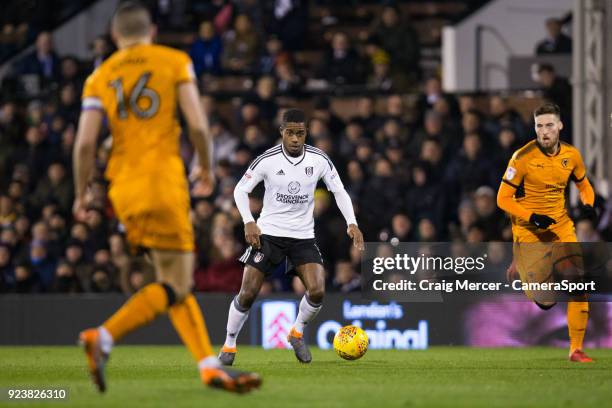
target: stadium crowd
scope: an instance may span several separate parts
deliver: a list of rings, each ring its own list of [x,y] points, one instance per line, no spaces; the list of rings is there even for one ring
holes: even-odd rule
[[[338,169],[355,206],[359,223],[367,241],[511,241],[510,221],[496,206],[496,190],[511,153],[534,136],[530,126],[503,96],[491,96],[485,109],[470,95],[457,96],[443,93],[438,77],[422,75],[419,65],[419,39],[395,6],[384,6],[357,42],[345,33],[329,29],[329,45],[318,65],[305,72],[296,70],[295,53],[305,47],[306,16],[294,2],[276,2],[288,7],[273,10],[273,21],[264,24],[262,10],[252,1],[199,2],[197,33],[187,47],[204,91],[208,80],[234,73],[250,78],[254,85],[228,110],[221,109],[214,95],[203,93],[202,100],[213,136],[216,188],[208,192],[194,184],[191,215],[196,234],[198,263],[195,272],[195,290],[237,292],[241,281],[242,266],[237,260],[244,248],[242,223],[232,195],[235,184],[253,158],[279,141],[278,120],[284,109],[293,106],[293,96],[309,102],[309,143],[327,152]],[[14,65],[13,79],[32,75],[38,80],[38,94],[25,100],[13,98],[3,85],[0,113],[0,292],[116,292],[133,293],[152,279],[152,269],[145,259],[130,252],[123,231],[106,199],[107,186],[103,174],[113,141],[107,131],[100,139],[95,180],[91,182],[86,220],[78,221],[72,217],[73,186],[71,156],[80,108],[80,95],[85,77],[113,51],[109,40],[102,36],[95,40],[90,61],[56,55],[50,34],[42,31],[36,38],[35,50]],[[329,289],[347,292],[359,289],[359,254],[351,248],[344,221],[323,184],[315,195],[316,236],[326,262]],[[330,85],[363,85],[366,92],[357,97],[356,109],[347,117],[336,114],[331,97],[304,95],[305,81],[314,78]],[[577,229],[580,240],[612,240],[612,209],[608,204],[598,225],[578,217]],[[281,269],[262,288],[266,292],[290,290],[304,292],[298,279],[285,278]],[[184,136],[181,150],[188,171],[192,168],[192,150]],[[157,11],[162,27],[180,25],[173,16]],[[261,209],[263,188],[253,193],[252,208],[255,214]],[[418,93],[411,104],[405,94]]]

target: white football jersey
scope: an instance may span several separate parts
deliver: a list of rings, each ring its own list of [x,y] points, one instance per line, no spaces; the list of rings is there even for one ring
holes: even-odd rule
[[[305,144],[303,154],[298,157],[291,157],[284,149],[282,143],[272,148],[267,150],[253,161],[236,187],[245,192],[250,193],[259,182],[264,181],[265,191],[262,211],[257,223],[263,234],[274,236],[304,239],[314,238],[314,193],[319,179],[323,178],[328,190],[333,193],[344,188],[339,176],[333,164],[327,155],[321,150]]]

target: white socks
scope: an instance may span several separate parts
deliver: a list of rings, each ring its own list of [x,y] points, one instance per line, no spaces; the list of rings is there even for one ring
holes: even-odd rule
[[[227,327],[227,333],[225,342],[224,346],[232,348],[236,347],[236,339],[240,331],[248,317],[250,311],[241,307],[238,303],[236,298],[234,298],[230,305],[228,316]]]
[[[210,356],[205,358],[204,358],[198,362],[198,369],[201,370],[205,368],[216,368],[220,366],[221,364],[217,357],[215,356]]]
[[[101,325],[98,329],[101,351],[107,354],[110,354],[112,348],[114,343],[113,339],[111,335],[107,330],[107,329],[102,326]]]
[[[305,326],[317,316],[322,307],[322,304],[312,304],[307,297],[306,293],[301,300],[299,306],[299,311],[295,322],[293,327],[298,333],[303,334]]]

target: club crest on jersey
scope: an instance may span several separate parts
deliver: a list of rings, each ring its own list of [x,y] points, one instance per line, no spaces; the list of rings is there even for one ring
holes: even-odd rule
[[[314,171],[313,166],[307,166],[305,169],[305,174],[308,176],[312,176]]]
[[[511,180],[515,177],[516,173],[516,169],[512,167],[508,167],[505,177],[507,180]]]
[[[293,181],[289,183],[288,188],[289,193],[293,194],[297,194],[300,190],[301,185],[300,184],[300,183],[296,181]]]
[[[569,159],[566,158],[561,161],[561,163],[563,167],[563,168],[567,168],[569,163]]]
[[[259,252],[257,252],[254,256],[253,260],[255,263],[259,263],[263,259],[264,255],[263,253]]]

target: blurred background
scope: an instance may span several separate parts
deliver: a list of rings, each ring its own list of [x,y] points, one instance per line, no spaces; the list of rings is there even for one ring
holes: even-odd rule
[[[598,219],[584,219],[572,191],[568,192],[580,241],[612,241],[612,203],[608,200],[612,141],[610,128],[612,45],[606,39],[612,28],[612,2],[588,0],[394,1],[272,0],[147,0],[159,30],[156,42],[183,50],[191,55],[214,139],[217,184],[213,192],[192,190],[192,220],[196,231],[198,263],[194,273],[197,292],[235,292],[240,288],[242,265],[236,260],[244,249],[242,223],[231,192],[252,158],[279,141],[279,117],[288,106],[304,108],[309,118],[309,143],[325,151],[334,161],[354,204],[366,241],[512,241],[509,220],[496,206],[496,190],[512,152],[534,137],[531,113],[544,100],[559,104],[565,126],[561,139],[578,146],[584,157],[597,194]],[[148,263],[128,251],[123,230],[106,198],[107,184],[102,175],[112,146],[112,135],[104,131],[99,140],[96,171],[86,223],[75,222],[71,215],[73,192],[71,157],[80,106],[80,96],[85,78],[115,50],[109,35],[109,21],[118,1],[21,0],[4,2],[0,26],[0,293],[132,293],[154,278]],[[316,235],[325,260],[329,292],[360,291],[359,254],[351,251],[344,221],[323,185],[315,194]],[[298,280],[284,275],[283,265],[263,286],[262,295],[278,292],[301,294],[304,289]],[[193,150],[183,135],[182,152],[187,173],[192,165]],[[254,213],[261,211],[263,190],[260,185],[250,201]]]

